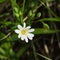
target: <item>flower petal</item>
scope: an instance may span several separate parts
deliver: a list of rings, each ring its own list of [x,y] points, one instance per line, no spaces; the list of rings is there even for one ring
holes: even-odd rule
[[[18,25],[18,29],[20,29],[21,31],[22,27],[21,25],[20,25]]]
[[[33,32],[34,30],[35,29],[32,29],[28,30],[28,32]]]
[[[22,36],[19,34],[18,37],[19,38]]]
[[[25,39],[26,43],[28,43],[28,38],[26,36]]]
[[[20,31],[17,29],[15,31],[18,35]]]
[[[33,38],[34,37],[28,36],[28,37],[31,41]]]
[[[28,34],[27,35],[27,36],[32,37],[34,37],[34,34],[30,33]]]
[[[24,29],[26,27],[26,23],[24,21]]]
[[[30,26],[25,27],[28,29],[29,29],[32,27]]]
[[[24,40],[24,38],[25,37],[21,36],[21,40]]]

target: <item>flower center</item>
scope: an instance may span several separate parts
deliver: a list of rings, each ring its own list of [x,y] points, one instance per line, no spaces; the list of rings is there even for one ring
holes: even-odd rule
[[[21,32],[22,35],[25,35],[27,31],[26,29],[22,29]]]

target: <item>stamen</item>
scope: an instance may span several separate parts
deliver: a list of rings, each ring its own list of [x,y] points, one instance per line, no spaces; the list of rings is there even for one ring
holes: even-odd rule
[[[22,29],[21,32],[22,35],[25,35],[27,31],[26,29]]]

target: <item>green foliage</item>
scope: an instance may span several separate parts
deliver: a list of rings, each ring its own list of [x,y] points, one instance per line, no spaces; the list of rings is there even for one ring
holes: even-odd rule
[[[6,35],[4,33],[0,32],[0,39],[4,37]]]
[[[0,59],[4,60],[2,59],[9,60],[16,60],[22,56],[23,56],[27,49],[28,50],[29,48],[31,44],[29,42],[28,44],[24,43],[24,40],[23,42],[19,39],[17,34],[15,34],[14,30],[16,29],[18,24],[23,25],[24,22],[26,22],[27,26],[30,25],[32,26],[30,27],[32,27],[36,30],[32,33],[36,35],[43,34],[53,34],[59,32],[60,32],[60,30],[56,28],[52,28],[51,30],[51,26],[49,26],[48,22],[60,22],[60,18],[56,16],[58,15],[56,14],[50,9],[51,8],[46,5],[48,2],[48,4],[52,2],[54,0],[23,0],[21,4],[19,3],[18,5],[17,0],[11,0],[7,3],[10,5],[10,9],[6,12],[3,11],[2,15],[1,13],[0,16]],[[46,19],[44,15],[46,11],[44,10],[45,11],[42,10],[42,12],[37,10],[42,7],[40,6],[45,7],[43,9],[46,8],[44,9],[48,10],[47,15],[49,14],[50,15],[48,19],[48,16]],[[37,43],[33,40],[34,43],[32,43],[34,58],[32,59],[36,58],[34,59],[37,60],[36,54],[37,56],[35,46],[34,44]],[[18,40],[19,42],[20,47],[17,46],[18,48],[14,48],[18,50],[17,51],[16,53],[13,49],[13,47],[15,47],[15,45],[13,44],[17,43]],[[34,24],[31,23],[36,23],[36,22],[41,23],[42,23],[42,28],[39,27],[37,23],[37,25],[38,28],[35,27]],[[2,3],[7,0],[0,0],[0,3]],[[29,51],[28,52],[28,56],[30,54]],[[11,17],[10,19],[9,21],[9,17]],[[40,56],[44,57],[46,56],[42,56],[42,55]],[[47,59],[49,58],[44,58]],[[13,15],[12,13],[13,11]],[[39,55],[41,54],[37,54]],[[43,12],[43,15],[42,13]],[[12,19],[13,18],[15,19]]]
[[[44,18],[42,19],[38,20],[40,21],[53,21],[60,22],[60,18]]]
[[[17,55],[18,58],[21,57],[28,48],[30,46],[27,44],[23,46],[22,46],[19,50],[16,55]]]
[[[21,8],[19,8],[18,3],[17,5],[16,0],[11,0],[12,10],[13,8],[13,13],[16,17],[17,21],[16,19],[17,24],[19,21],[21,25],[22,23],[23,25],[23,18],[22,20],[23,16],[23,13]]]
[[[31,9],[29,12],[29,16],[32,17],[36,16],[35,15],[33,11]]]
[[[38,28],[36,30],[35,28],[34,34],[49,34],[59,32],[59,30],[48,29]]]
[[[6,0],[0,0],[0,3],[2,3]]]
[[[40,17],[41,15],[40,11],[37,15],[37,17]]]
[[[49,28],[48,24],[44,23],[43,24],[43,28],[45,29],[49,29]]]

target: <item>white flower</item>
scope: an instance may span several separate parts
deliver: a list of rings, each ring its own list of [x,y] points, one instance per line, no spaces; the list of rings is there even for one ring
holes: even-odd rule
[[[23,27],[20,25],[18,25],[18,29],[17,29],[14,31],[18,34],[18,38],[21,38],[21,40],[26,40],[24,41],[28,42],[28,39],[32,40],[34,36],[34,34],[30,33],[34,31],[34,29],[31,29],[31,26],[27,26],[26,28],[26,24],[25,22]]]

